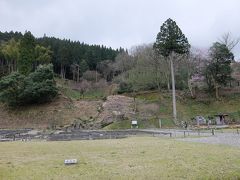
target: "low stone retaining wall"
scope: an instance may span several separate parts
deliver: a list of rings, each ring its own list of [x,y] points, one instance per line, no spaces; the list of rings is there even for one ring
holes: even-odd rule
[[[172,137],[172,133],[170,132],[153,131],[143,130],[136,130],[132,129],[134,130],[119,130],[113,131],[91,130],[74,130],[67,132],[62,131],[58,132],[57,131],[50,134],[42,133],[44,132],[32,134],[30,130],[0,130],[0,142],[11,141],[28,141],[34,139],[38,140],[59,141],[81,140],[85,140],[104,139],[114,139],[125,138],[129,136],[143,135],[158,136],[165,136]]]

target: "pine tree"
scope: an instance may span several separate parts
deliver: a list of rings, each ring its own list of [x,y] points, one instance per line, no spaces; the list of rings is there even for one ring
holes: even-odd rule
[[[35,39],[31,32],[25,32],[25,33],[21,41],[20,42],[20,55],[18,63],[18,69],[21,74],[27,75],[31,72],[33,68],[32,65],[34,61],[35,57]]]
[[[234,60],[234,56],[233,54],[228,48],[225,44],[222,44],[218,42],[217,42],[213,44],[213,45],[210,49],[210,62],[207,67],[206,70],[206,78],[209,85],[210,87],[212,84],[215,90],[215,95],[218,100],[219,96],[219,91],[218,93],[219,88],[223,85],[226,85],[232,78],[231,76],[232,70],[230,65],[233,60]]]
[[[160,29],[160,31],[157,35],[156,41],[154,44],[154,49],[156,53],[165,57],[167,57],[173,52],[177,53],[178,54],[184,54],[189,53],[190,44],[189,44],[187,39],[180,29],[176,23],[176,22],[169,18],[163,24]]]
[[[155,42],[153,47],[156,54],[156,55],[160,55],[166,57],[170,62],[172,82],[172,87],[173,107],[173,117],[176,124],[177,118],[176,106],[175,87],[174,66],[173,62],[173,58],[177,58],[173,56],[173,53],[180,54],[188,54],[189,52],[190,44],[189,44],[187,39],[180,29],[177,25],[176,22],[169,18],[163,24],[160,29],[160,31],[157,35],[156,42]]]

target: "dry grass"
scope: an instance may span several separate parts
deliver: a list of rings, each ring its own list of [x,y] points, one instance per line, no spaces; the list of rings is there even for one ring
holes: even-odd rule
[[[84,119],[88,119],[91,117],[95,117],[98,113],[97,108],[101,101],[84,101],[86,100],[78,101],[72,101],[64,96],[60,96],[52,102],[45,104],[34,105],[16,108],[12,109],[5,107],[0,103],[0,128],[45,128],[50,127],[53,125],[61,126],[65,125],[70,124],[75,120],[79,118]]]
[[[207,118],[209,116],[213,116],[220,113],[225,113],[229,114],[229,118],[231,119],[235,119],[236,121],[240,122],[240,110],[239,112],[240,106],[239,100],[240,98],[240,94],[232,94],[234,95],[229,95],[225,97],[221,97],[221,100],[217,100],[213,97],[206,99],[191,99],[190,97],[178,96],[177,97],[177,108],[178,118],[184,120],[189,120],[194,117],[198,115],[201,115]],[[139,99],[143,100],[147,103],[158,103],[160,107],[159,110],[159,116],[163,118],[170,119],[171,119],[172,115],[172,102],[171,95],[170,93],[148,92],[150,93],[141,94],[137,96]]]
[[[1,143],[0,148],[0,179],[7,180],[17,179],[19,180],[32,179],[36,180],[41,179],[45,180],[50,179],[64,180],[65,179],[235,179],[240,178],[240,149],[225,146],[180,142],[170,139],[165,139],[149,137],[136,137],[127,139],[109,140],[81,141],[57,142],[11,142]],[[63,161],[67,158],[76,158],[80,161],[77,165],[69,166],[64,166]]]

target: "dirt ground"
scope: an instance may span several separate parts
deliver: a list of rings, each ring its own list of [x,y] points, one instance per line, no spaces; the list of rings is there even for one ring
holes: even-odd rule
[[[113,96],[108,96],[106,101],[100,100],[72,100],[63,96],[60,96],[50,103],[30,106],[21,107],[13,109],[0,104],[0,128],[40,128],[63,127],[78,122],[83,122],[86,124],[90,123],[94,126],[91,128],[100,128],[102,124],[108,124],[116,120],[123,118],[129,117],[133,114],[133,99],[129,97],[123,96],[115,95]],[[89,126],[85,125],[84,124],[85,128],[89,128]],[[94,127],[95,123],[97,125]]]
[[[70,124],[77,119],[87,119],[91,117],[96,117],[98,113],[97,108],[103,103],[100,101],[73,101],[65,97],[60,96],[50,103],[37,105],[21,107],[14,109],[9,108],[1,104],[0,107],[0,128],[46,128],[54,126],[62,126]]]

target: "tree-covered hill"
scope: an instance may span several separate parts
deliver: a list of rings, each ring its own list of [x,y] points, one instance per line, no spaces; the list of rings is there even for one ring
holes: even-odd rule
[[[87,70],[95,70],[98,63],[105,60],[109,60],[113,61],[119,52],[125,51],[121,48],[116,50],[102,45],[90,45],[83,42],[76,41],[72,41],[67,39],[61,39],[54,37],[49,37],[45,36],[40,38],[34,38],[35,42],[35,46],[38,47],[38,51],[41,53],[48,52],[48,55],[50,55],[50,63],[53,63],[54,72],[60,75],[65,78],[69,79],[73,79],[73,69],[76,67],[80,67],[81,74]],[[3,49],[5,44],[9,44],[8,42],[12,40],[12,46],[9,45],[9,47],[18,47],[20,51],[22,46],[13,46],[18,43],[19,43],[24,36],[21,32],[16,32],[10,31],[12,32],[0,32],[0,41],[1,49]],[[0,52],[0,75],[7,74],[8,70],[11,65],[12,58],[7,56]],[[16,56],[14,62],[18,60],[18,56]],[[9,51],[12,48],[8,48]]]

